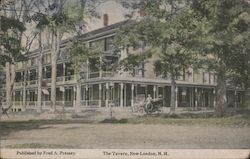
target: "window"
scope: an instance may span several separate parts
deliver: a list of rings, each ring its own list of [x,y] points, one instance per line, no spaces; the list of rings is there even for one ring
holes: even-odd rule
[[[73,87],[67,87],[69,88],[65,88],[65,101],[73,101],[73,96],[74,92],[73,91]]]
[[[22,101],[22,96],[21,91],[15,91],[15,101]]]
[[[37,66],[38,61],[37,58],[32,58],[31,61],[31,66]]]
[[[37,101],[37,92],[34,91],[36,90],[29,90],[31,91],[27,91],[27,99],[26,97],[27,101]]]
[[[51,55],[49,54],[47,54],[43,56],[42,60],[43,64],[47,64],[51,63]]]
[[[16,82],[21,82],[23,78],[22,73],[23,72],[16,72],[15,81]]]
[[[105,49],[105,43],[104,39],[99,39],[101,40],[94,41],[89,43],[91,49],[92,48],[97,49],[99,51],[104,51]]]
[[[51,66],[47,66],[43,68],[43,79],[50,78],[51,78]]]
[[[64,74],[63,64],[57,64],[57,77],[62,77]]]
[[[113,50],[114,48],[113,42],[114,38],[115,37],[109,37],[105,39],[105,51]]]
[[[37,80],[37,74],[36,69],[32,69],[31,71],[30,69],[30,80]]]
[[[59,89],[61,88],[56,88],[56,100],[58,101],[62,101],[63,97],[63,92]]]

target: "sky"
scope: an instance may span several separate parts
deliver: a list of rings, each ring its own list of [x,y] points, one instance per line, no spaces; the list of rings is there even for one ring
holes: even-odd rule
[[[87,19],[84,20],[88,23],[87,24],[85,30],[85,32],[96,30],[96,29],[104,27],[103,20],[103,16],[104,14],[108,14],[108,25],[111,25],[118,22],[126,20],[125,19],[125,14],[129,13],[130,12],[126,9],[119,3],[122,0],[103,0],[103,3],[100,3],[96,8],[97,13],[100,15],[100,18],[90,17]],[[38,47],[38,40],[34,40],[32,45],[31,50],[37,49]],[[63,39],[66,39],[73,36],[72,33],[65,33]],[[49,37],[46,34],[46,38],[43,39],[46,41],[47,41]],[[28,25],[27,28],[33,28],[32,23],[29,27]],[[23,44],[25,44],[27,40],[23,40]],[[30,29],[27,29],[28,32],[30,32]]]
[[[125,16],[124,15],[129,12],[124,8],[123,8],[119,2],[119,0],[106,0],[106,1],[96,8],[98,12],[101,15],[101,19],[96,18],[92,18],[88,20],[87,19],[88,24],[87,31],[95,30],[96,29],[100,28],[104,26],[103,23],[103,14],[108,14],[109,18],[109,25],[125,20]]]

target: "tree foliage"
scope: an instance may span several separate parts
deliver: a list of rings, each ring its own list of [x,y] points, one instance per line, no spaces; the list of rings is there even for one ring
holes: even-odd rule
[[[218,77],[217,83],[217,101],[216,112],[218,116],[222,116],[224,114],[226,106],[226,84],[232,80],[231,83],[237,84],[244,82],[246,87],[249,80],[249,65],[249,57],[250,17],[249,2],[245,0],[223,0],[219,1],[215,0],[208,1],[202,0],[198,1],[194,0],[192,4],[192,8],[199,17],[202,24],[202,31],[200,35],[200,39],[199,43],[200,45],[201,55],[207,58],[203,61],[208,67],[216,72]]]

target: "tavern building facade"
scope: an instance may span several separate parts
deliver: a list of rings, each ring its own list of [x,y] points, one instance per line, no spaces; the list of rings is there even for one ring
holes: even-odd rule
[[[161,78],[156,76],[153,70],[153,66],[154,60],[158,57],[153,57],[147,62],[143,68],[135,68],[134,72],[134,76],[127,72],[122,71],[114,72],[110,71],[109,66],[127,57],[128,54],[133,53],[133,49],[128,49],[117,52],[114,50],[113,41],[121,26],[126,25],[127,21],[123,21],[118,23],[101,28],[82,35],[82,41],[92,47],[101,46],[100,59],[106,59],[106,66],[93,70],[88,69],[81,77],[81,98],[80,105],[76,105],[77,78],[70,59],[68,50],[70,43],[69,39],[61,42],[60,49],[60,54],[57,63],[57,78],[56,103],[57,109],[65,108],[71,110],[82,110],[86,108],[93,107],[97,108],[102,107],[130,107],[136,105],[139,101],[144,100],[149,93],[153,99],[163,97],[163,104],[166,108],[170,106],[171,89],[170,80]],[[176,101],[176,107],[193,108],[204,108],[213,109],[216,104],[216,74],[201,70],[194,70],[190,68],[184,72],[181,76],[176,79],[177,87],[175,92],[177,96]],[[28,62],[17,63],[16,68],[16,79],[14,87],[13,100],[13,106],[12,111],[24,111],[28,109],[37,110],[37,98],[38,58],[39,50],[35,50],[30,54]],[[50,103],[51,61],[50,49],[44,49],[43,56],[43,73],[42,96],[42,110],[50,109],[51,101]],[[229,106],[238,107],[242,102],[242,91],[233,87],[228,87],[227,92],[227,101]],[[6,93],[2,91],[3,97]],[[6,104],[3,101],[3,106]],[[3,91],[5,86],[3,84]]]

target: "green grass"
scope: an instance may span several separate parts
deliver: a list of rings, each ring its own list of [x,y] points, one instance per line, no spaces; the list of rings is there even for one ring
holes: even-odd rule
[[[21,144],[9,145],[5,146],[5,148],[9,148],[13,149],[12,148],[16,149],[23,148],[21,149],[26,148],[51,148],[66,149],[70,149],[77,148],[77,146],[67,145],[63,145],[49,144],[33,143],[24,143],[26,144]]]
[[[250,116],[248,115],[237,115],[227,116],[219,118],[218,117],[214,117],[213,113],[196,113],[198,114],[190,113],[184,113],[182,114],[175,114],[171,115],[167,114],[151,115],[146,115],[132,118],[124,119],[118,119],[112,118],[114,119],[106,119],[101,122],[102,123],[126,124],[164,124],[185,125],[200,125],[207,126],[205,125],[226,126],[230,126],[239,127],[250,126]]]
[[[208,125],[227,126],[234,126],[239,127],[246,126],[250,126],[250,118],[242,117],[235,117],[237,116],[229,117],[218,118],[214,117],[204,118],[200,118],[194,117],[196,118],[188,117],[177,117],[171,118],[173,117],[167,117],[163,115],[164,116],[146,116],[128,119],[126,123],[137,124],[165,124],[184,125]]]

